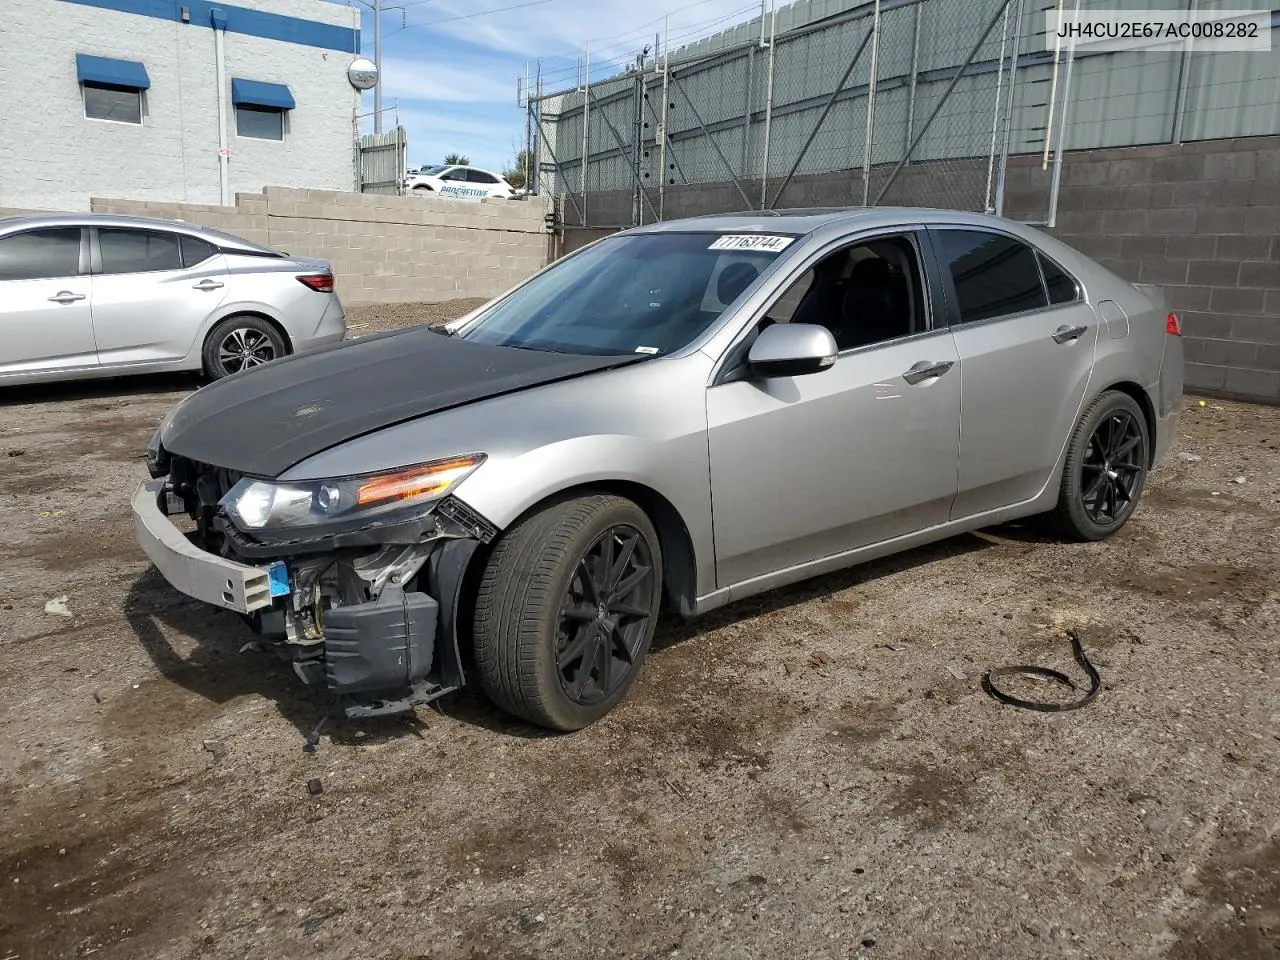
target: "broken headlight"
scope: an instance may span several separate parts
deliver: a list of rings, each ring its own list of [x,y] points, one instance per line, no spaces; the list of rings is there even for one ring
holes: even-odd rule
[[[241,529],[252,530],[303,527],[343,521],[371,519],[401,508],[429,503],[441,497],[483,461],[483,454],[472,454],[378,473],[322,480],[277,482],[242,477],[219,502]]]

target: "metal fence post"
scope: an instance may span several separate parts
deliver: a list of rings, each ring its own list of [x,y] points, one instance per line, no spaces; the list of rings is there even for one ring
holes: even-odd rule
[[[1175,102],[1173,110],[1173,124],[1170,143],[1182,143],[1185,110],[1185,106],[1190,77],[1190,62],[1194,40],[1189,36],[1185,42],[1179,63],[1178,80]],[[1189,14],[1194,13],[1196,8],[1196,0],[1188,0],[1187,9]]]
[[[665,187],[668,181],[667,164],[667,146],[668,142],[667,131],[669,96],[669,68],[668,25],[664,17],[662,84],[662,103],[661,118],[658,125],[660,170],[658,221],[665,220]]]
[[[863,189],[862,206],[868,206],[870,191],[870,183],[874,130],[874,120],[877,85],[878,57],[881,7],[880,0],[875,0],[871,33],[871,59],[866,111],[866,126],[863,163]]]
[[[1007,4],[1005,8],[997,76],[997,83],[993,105],[992,123],[985,197],[984,198],[984,213],[992,213],[992,193],[999,124],[1001,109],[1001,95],[1003,88],[1004,70],[1010,14],[1010,9]]]
[[[1017,89],[1016,85],[1020,48],[1021,29],[1024,17],[1025,0],[1017,0],[1011,65],[1010,65],[1009,88],[1006,104],[1000,164],[998,170],[996,191],[995,214],[1003,217],[1007,168],[1012,136],[1012,123]]]
[[[914,9],[914,17],[911,68],[904,143],[903,144],[904,154],[908,153],[913,134],[918,74],[920,32],[923,2],[916,2]]]
[[[582,110],[583,131],[582,135],[581,170],[581,185],[582,203],[580,209],[576,203],[574,208],[578,210],[582,226],[587,226],[588,204],[588,179],[590,159],[589,148],[590,69],[590,51],[588,42],[585,51],[585,80],[583,88],[584,96]]]
[[[1063,86],[1063,93],[1059,129],[1050,196],[1047,226],[1051,229],[1056,226],[1056,221],[1066,129],[1066,123],[1069,111],[1071,82],[1074,60],[1074,51],[1075,43],[1073,38],[1068,44],[1068,57]],[[1078,22],[1081,0],[1076,0],[1072,22]]]
[[[769,163],[774,74],[776,39],[776,0],[771,4],[771,20],[767,77],[765,118],[763,138],[763,155],[761,173],[761,187],[760,200],[761,210],[766,209],[767,186],[769,175]],[[763,45],[764,23],[762,17],[761,34]]]

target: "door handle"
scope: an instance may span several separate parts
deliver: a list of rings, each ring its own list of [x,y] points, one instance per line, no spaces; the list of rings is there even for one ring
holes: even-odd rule
[[[87,295],[74,293],[70,291],[64,290],[54,296],[47,298],[51,302],[56,302],[62,304],[67,304],[85,299]]]
[[[1087,329],[1085,325],[1071,326],[1062,325],[1051,336],[1056,343],[1060,344],[1075,340],[1085,333]]]
[[[942,361],[938,362],[928,361],[920,361],[912,366],[909,370],[902,374],[903,379],[909,384],[914,385],[918,384],[925,380],[942,376],[954,365],[954,361]]]
[[[222,288],[225,284],[209,279],[205,279],[193,285],[193,289],[204,291],[211,291],[217,289]]]

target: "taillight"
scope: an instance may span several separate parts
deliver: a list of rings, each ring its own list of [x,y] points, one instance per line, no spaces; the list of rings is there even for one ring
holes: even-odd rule
[[[313,274],[301,275],[297,277],[299,281],[311,289],[317,292],[328,293],[332,293],[334,288],[334,276],[330,273],[323,273],[319,274]]]
[[[1167,334],[1175,336],[1181,336],[1180,322],[1176,314],[1171,312],[1167,315],[1166,324],[1166,330]]]

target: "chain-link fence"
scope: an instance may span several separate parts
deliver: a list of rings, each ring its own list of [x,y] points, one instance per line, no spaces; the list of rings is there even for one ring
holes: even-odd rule
[[[644,58],[610,79],[527,99],[540,191],[561,195],[566,225],[611,228],[705,213],[821,206],[905,204],[999,211],[1019,59],[1033,50],[1043,59],[1042,29],[1023,0],[881,0],[780,29],[775,15],[762,18],[670,57]],[[780,10],[796,21],[795,7]]]
[[[525,100],[536,167],[535,190],[557,195],[564,225],[605,229],[707,213],[820,206],[909,205],[989,211],[1034,223],[1055,224],[1064,150],[1275,134],[1280,55],[1247,61],[1235,52],[1193,52],[1193,43],[1156,50],[1082,51],[1054,47],[1046,15],[1142,6],[1141,0],[801,0],[655,59],[642,54],[619,75]],[[1193,7],[1269,10],[1273,0],[1197,0]]]

